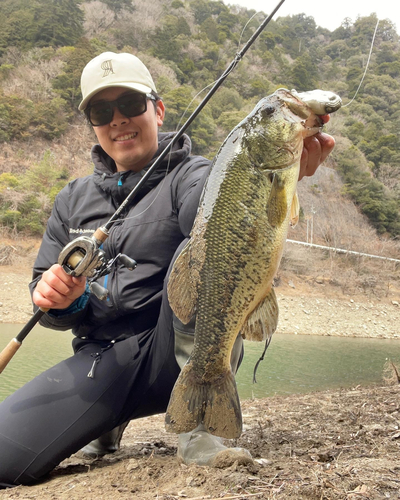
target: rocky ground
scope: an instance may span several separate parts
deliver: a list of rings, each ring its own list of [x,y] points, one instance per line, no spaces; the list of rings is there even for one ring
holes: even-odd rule
[[[28,487],[20,487],[0,492],[0,499],[107,499],[114,498],[143,500],[150,499],[168,500],[187,499],[193,500],[240,499],[371,499],[400,498],[400,386],[393,370],[391,382],[381,386],[261,399],[242,402],[244,433],[233,445],[248,448],[255,460],[252,464],[230,463],[223,469],[180,464],[176,456],[177,436],[165,433],[162,414],[130,423],[123,437],[121,451],[97,460],[89,460],[75,455],[64,461],[42,483]],[[287,278],[282,274],[276,290],[281,310],[279,332],[288,333],[393,338],[400,337],[400,293],[397,288],[378,296],[359,293],[346,295],[323,279]],[[25,323],[32,313],[27,285],[30,279],[29,265],[14,267],[0,266],[0,322]]]
[[[66,460],[41,483],[33,486],[22,486],[0,492],[1,500],[32,499],[128,499],[147,500],[288,499],[343,500],[400,498],[400,427],[399,385],[395,386],[365,388],[263,399],[243,401],[244,431],[240,439],[232,444],[247,448],[255,459],[253,464],[232,463],[223,469],[180,464],[176,457],[177,436],[165,433],[162,415],[142,419],[131,423],[125,432],[120,451],[96,460],[85,459],[75,455]]]

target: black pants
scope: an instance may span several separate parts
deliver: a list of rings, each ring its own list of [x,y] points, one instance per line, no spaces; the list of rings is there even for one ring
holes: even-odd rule
[[[108,348],[108,343],[90,343],[82,345],[76,354],[43,373],[10,396],[0,404],[0,486],[9,486],[32,483],[50,471],[63,460],[93,440],[128,420],[164,412],[168,404],[170,394],[179,371],[174,354],[174,338],[172,324],[172,314],[164,287],[161,311],[156,328],[139,335],[123,340]],[[94,363],[94,354],[100,352],[101,357],[94,367],[94,378],[87,377]]]

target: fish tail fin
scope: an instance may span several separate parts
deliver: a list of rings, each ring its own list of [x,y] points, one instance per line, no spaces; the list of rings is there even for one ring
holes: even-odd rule
[[[202,423],[209,433],[226,438],[236,438],[240,436],[242,431],[242,418],[239,398],[233,373],[229,368],[214,381],[204,382],[197,377],[189,361],[184,367],[173,389],[165,418],[167,432],[181,433],[190,432]]]

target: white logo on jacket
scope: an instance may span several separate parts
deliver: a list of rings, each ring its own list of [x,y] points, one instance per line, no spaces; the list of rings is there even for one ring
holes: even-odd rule
[[[78,234],[89,233],[93,233],[96,231],[93,229],[84,229],[80,228],[74,229],[75,228],[70,228],[69,231],[70,234]]]

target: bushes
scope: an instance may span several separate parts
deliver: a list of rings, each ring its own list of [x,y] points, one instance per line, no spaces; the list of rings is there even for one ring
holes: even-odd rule
[[[69,176],[66,169],[61,169],[55,164],[50,152],[46,151],[41,161],[25,173],[21,178],[6,173],[0,174],[0,224],[28,235],[39,236],[43,234],[56,194],[66,185]]]
[[[0,142],[8,141],[13,139],[22,140],[36,137],[40,137],[51,140],[59,137],[67,129],[69,116],[65,109],[65,101],[58,97],[46,102],[40,101],[34,102],[16,95],[10,95],[6,96],[0,93]]]
[[[77,42],[83,32],[83,14],[79,6],[79,0],[37,0],[33,2],[26,2],[22,0],[3,0],[0,4],[0,15],[2,19],[2,32],[0,36],[0,55],[8,46],[16,46],[20,48],[29,48],[34,47],[71,45]]]
[[[345,150],[338,149],[335,154],[340,173],[345,182],[345,190],[368,218],[379,234],[388,233],[394,236],[400,236],[400,225],[399,216],[400,204],[399,200],[389,193],[383,184],[372,176],[368,171],[365,165],[365,159],[363,164],[363,155],[356,146],[352,146]]]

